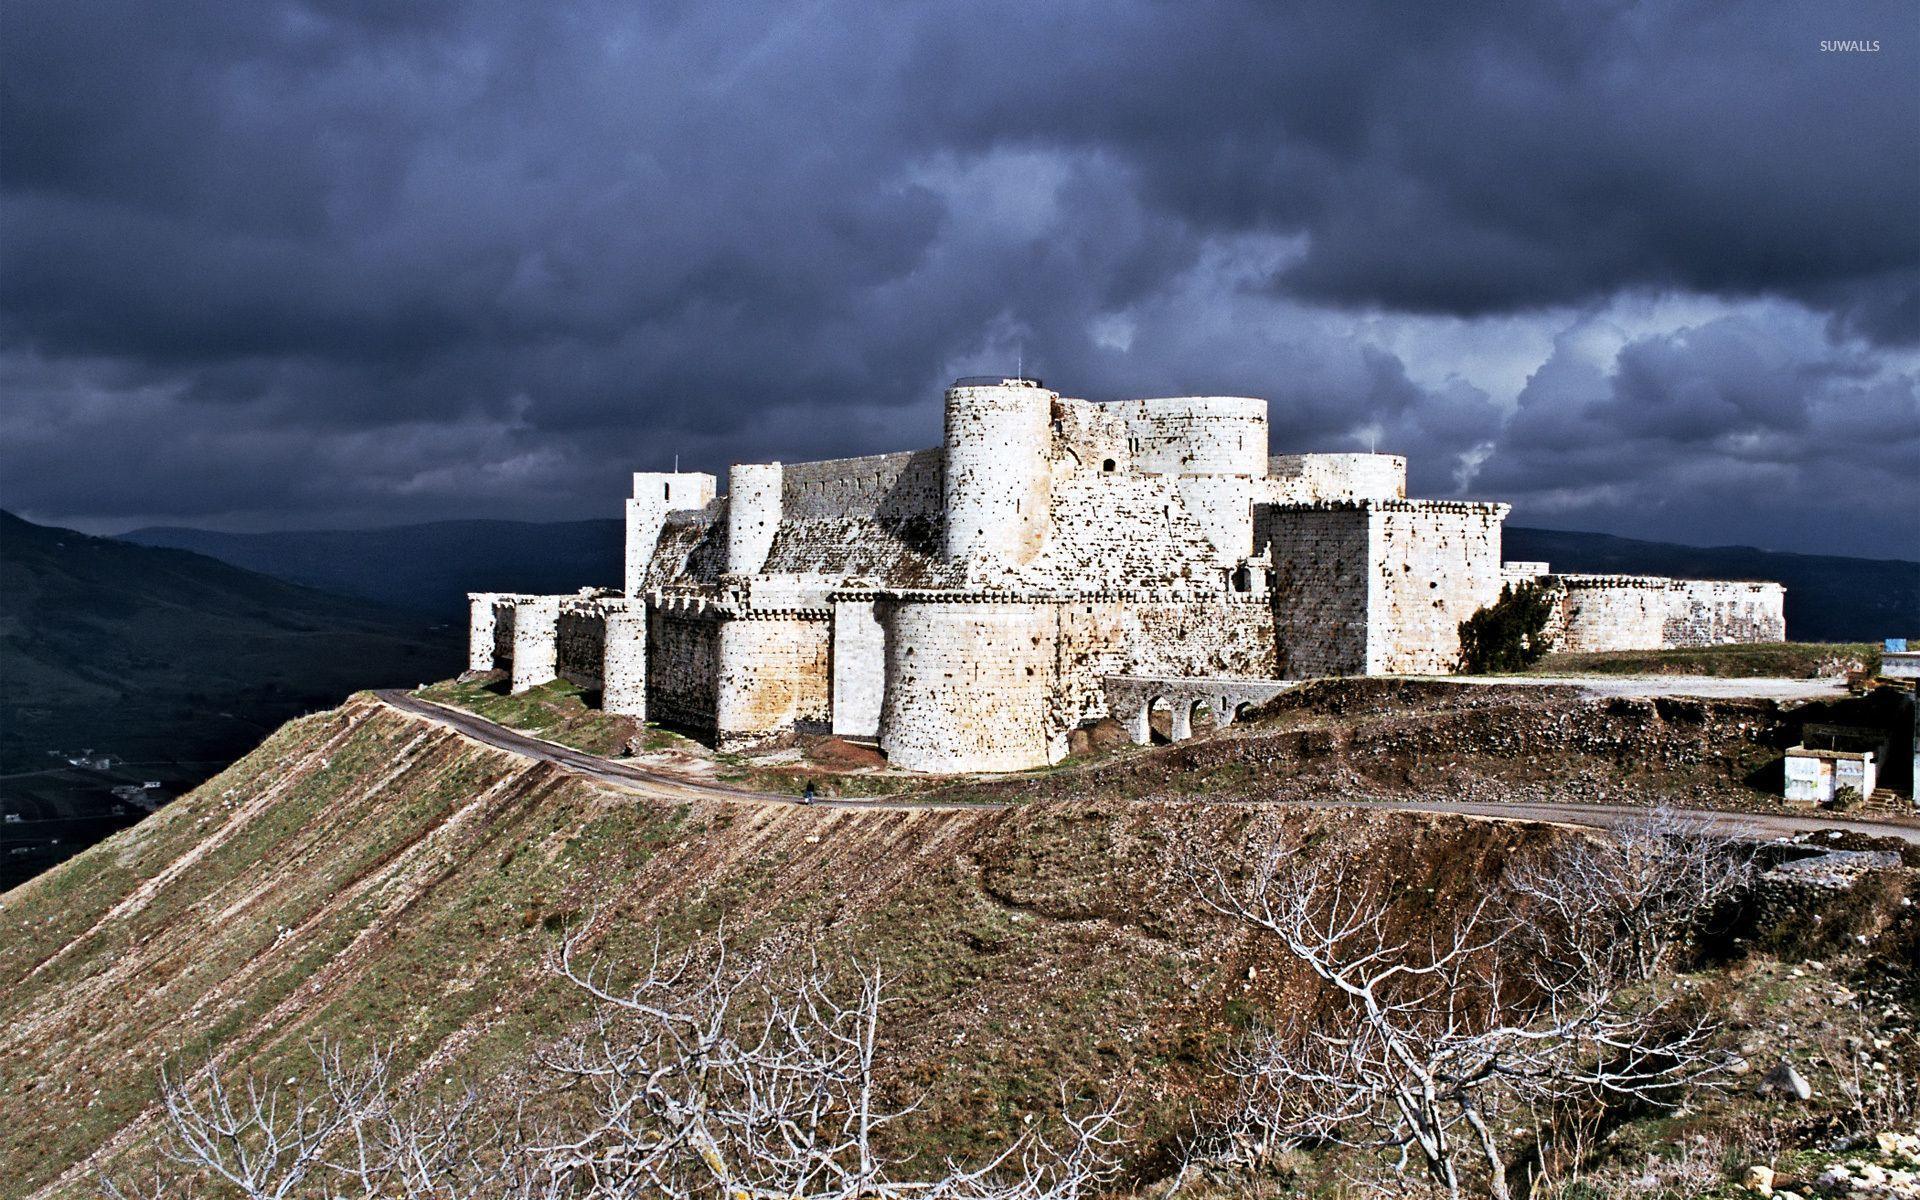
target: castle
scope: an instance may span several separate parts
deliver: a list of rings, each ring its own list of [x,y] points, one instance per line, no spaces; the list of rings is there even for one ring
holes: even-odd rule
[[[1152,693],[1212,696],[1203,715],[1218,723],[1260,682],[1355,674],[1440,674],[1456,669],[1460,624],[1520,578],[1540,581],[1558,598],[1551,632],[1563,650],[1627,649],[1784,639],[1780,585],[1550,574],[1546,564],[1501,563],[1502,503],[1406,499],[1404,458],[1382,454],[1269,455],[1266,401],[1242,397],[1188,397],[1097,403],[1063,397],[1028,378],[963,378],[947,391],[941,448],[811,463],[734,465],[723,497],[712,474],[638,472],[626,507],[625,586],[567,596],[471,594],[471,670],[509,670],[515,691],[562,677],[599,692],[604,709],[689,728],[728,748],[802,729],[876,741],[895,767],[932,772],[1020,770],[1059,761],[1075,728],[1113,715],[1144,742]],[[1185,734],[1192,715],[1182,702],[1174,736]]]

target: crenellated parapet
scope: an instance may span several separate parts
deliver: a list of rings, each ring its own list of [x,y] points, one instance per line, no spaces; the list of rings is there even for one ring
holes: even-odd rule
[[[1376,453],[1270,454],[1266,401],[1236,396],[1163,397],[1098,403],[1064,397],[1029,378],[961,378],[945,393],[940,447],[806,463],[739,463],[724,481],[700,472],[637,472],[626,508],[626,549],[618,586],[564,598],[478,592],[469,597],[469,669],[507,671],[516,691],[564,677],[612,712],[662,721],[731,748],[808,731],[874,741],[897,766],[926,771],[1017,770],[1059,760],[1085,724],[1121,714],[1140,732],[1145,686],[1183,698],[1185,730],[1202,700],[1224,711],[1296,679],[1335,674],[1445,673],[1457,667],[1460,624],[1522,580],[1555,589],[1556,634],[1570,647],[1687,645],[1784,637],[1778,585],[1551,574],[1547,564],[1502,562],[1503,503],[1406,497],[1406,458]]]

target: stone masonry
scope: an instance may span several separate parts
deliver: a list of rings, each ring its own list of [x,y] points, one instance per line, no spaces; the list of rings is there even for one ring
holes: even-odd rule
[[[1211,697],[1224,711],[1283,682],[1326,675],[1447,673],[1458,664],[1458,625],[1519,579],[1539,579],[1560,596],[1556,634],[1567,648],[1646,648],[1782,638],[1779,585],[1549,574],[1545,564],[1501,564],[1502,504],[1405,498],[1405,459],[1382,454],[1269,455],[1266,402],[1246,397],[1187,397],[1096,403],[1062,397],[1030,379],[963,379],[946,392],[944,445],[928,450],[811,463],[734,465],[724,495],[710,473],[646,472],[634,475],[622,586],[558,598],[481,592],[470,596],[470,670],[505,670],[515,691],[565,677],[612,711],[679,726],[729,748],[807,731],[875,741],[896,767],[933,772],[1016,771],[1060,760],[1073,730],[1112,716],[1147,737],[1142,695]]]

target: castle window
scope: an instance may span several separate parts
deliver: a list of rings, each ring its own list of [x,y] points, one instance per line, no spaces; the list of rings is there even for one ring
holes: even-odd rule
[[[1103,459],[1101,469],[1103,473],[1111,473],[1115,472],[1117,468],[1117,464],[1115,460],[1111,458]]]

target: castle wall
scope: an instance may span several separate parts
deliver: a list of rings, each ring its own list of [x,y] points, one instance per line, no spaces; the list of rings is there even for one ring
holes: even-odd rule
[[[943,510],[944,449],[936,449],[785,465],[780,504],[786,517],[802,519],[853,517],[892,521],[939,516]]]
[[[1369,597],[1368,673],[1405,674],[1447,674],[1459,669],[1459,624],[1499,598],[1501,587],[1501,528],[1507,506],[1449,501],[1417,501],[1386,504],[1372,511],[1372,568],[1375,578]]]
[[[494,638],[493,669],[510,670],[513,657],[516,597],[510,594],[496,594],[492,601]]]
[[[1266,401],[1247,397],[1177,397],[1122,401],[1109,406],[1127,421],[1134,470],[1141,473],[1174,475],[1195,474],[1225,474],[1259,478],[1267,474],[1268,430]]]
[[[1019,770],[1051,761],[1050,681],[1054,651],[1049,606],[1029,603],[961,603],[888,600],[878,606],[886,634],[886,688],[879,734],[880,744],[892,764],[905,769],[940,773]]]
[[[956,559],[987,559],[1009,564],[1028,563],[1044,549],[1049,529],[1050,491],[1051,407],[1055,394],[1026,382],[998,385],[956,386],[946,392],[943,493],[946,521],[946,555]]]
[[[498,596],[492,593],[470,593],[468,597],[469,613],[469,648],[467,670],[477,672],[496,670],[498,655],[495,612]]]
[[[1124,416],[1109,406],[1080,400],[1060,398],[1054,401],[1052,408],[1054,435],[1053,454],[1057,475],[1084,472],[1109,474],[1128,473],[1132,470],[1128,426]]]
[[[729,473],[727,571],[733,575],[751,575],[761,571],[781,520],[782,466],[778,463],[734,464]]]
[[[1215,676],[1272,677],[1276,672],[1274,608],[1263,599],[1209,597],[1192,601],[1064,601],[1054,605],[1054,663],[1049,734],[1063,751],[1065,732],[1109,714],[1102,678],[1117,675]]]
[[[823,614],[772,614],[726,620],[719,625],[715,717],[716,735],[722,748],[752,742],[803,724],[825,725],[830,715],[829,658],[829,624]]]
[[[633,475],[633,494],[625,504],[626,527],[624,563],[624,592],[630,596],[638,595],[647,585],[647,575],[669,512],[703,509],[715,498],[716,479],[711,474],[687,472],[638,472]]]
[[[1263,499],[1274,504],[1305,504],[1324,501],[1346,501],[1372,499],[1404,499],[1406,494],[1406,459],[1397,455],[1349,453],[1275,455],[1267,461],[1267,482]]]
[[[1278,673],[1282,679],[1300,679],[1367,672],[1369,599],[1374,580],[1371,514],[1356,507],[1321,509],[1272,508],[1264,510],[1257,545],[1270,550],[1274,566],[1272,599],[1277,643]]]
[[[1673,580],[1669,590],[1669,612],[1661,634],[1666,645],[1680,647],[1784,641],[1786,637],[1784,614],[1784,587],[1775,583],[1733,581]]]
[[[648,620],[644,606],[639,604],[610,605],[605,614],[601,706],[604,711],[644,720],[648,718],[647,687]]]
[[[561,596],[523,596],[514,600],[514,609],[510,691],[518,693],[549,682],[557,678],[557,625]]]
[[[601,689],[606,645],[606,616],[603,606],[598,601],[575,600],[562,602],[556,620],[556,674],[586,691]]]
[[[831,689],[831,732],[839,737],[878,738],[885,690],[885,631],[872,600],[837,600],[833,606],[830,655]]]
[[[719,622],[711,617],[655,608],[648,616],[646,645],[647,713],[649,719],[707,732],[715,730],[720,653]]]
[[[1550,576],[1550,585],[1562,591],[1555,649],[1565,652],[1596,652],[1659,648],[1663,646],[1669,611],[1668,580],[1656,577],[1624,576],[1561,576]]]

